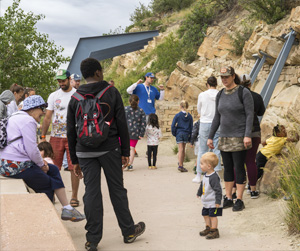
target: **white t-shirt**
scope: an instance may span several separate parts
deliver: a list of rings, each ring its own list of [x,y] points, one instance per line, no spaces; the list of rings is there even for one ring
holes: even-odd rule
[[[199,94],[198,98],[197,109],[198,113],[200,116],[200,122],[203,123],[212,123],[215,113],[215,103],[216,97],[219,91],[216,89],[210,89],[206,91]]]
[[[76,88],[72,88],[72,90],[68,92],[65,92],[61,89],[58,90],[50,94],[50,95],[48,99],[48,105],[47,110],[49,110],[53,111],[51,136],[54,137],[58,137],[65,138],[67,137],[66,133],[67,125],[66,121],[67,119],[67,113],[68,105],[72,95],[76,92]]]

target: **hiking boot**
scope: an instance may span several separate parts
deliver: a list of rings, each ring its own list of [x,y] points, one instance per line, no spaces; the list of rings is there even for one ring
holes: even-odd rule
[[[86,242],[85,245],[85,249],[89,251],[97,251],[98,249],[97,248],[98,244],[89,242]]]
[[[178,169],[180,172],[188,172],[188,170],[182,166],[179,166]]]
[[[230,208],[228,207],[233,207],[233,203],[234,204],[232,199],[229,199],[225,196],[224,196],[223,209]]]
[[[206,239],[212,239],[219,238],[219,232],[217,228],[215,229],[211,229],[209,233],[206,235]]]
[[[239,199],[237,199],[237,200],[233,206],[233,209],[231,210],[236,211],[242,211],[245,207],[243,201]]]
[[[69,210],[65,208],[63,208],[61,216],[62,221],[63,220],[69,220],[75,222],[81,221],[85,219],[85,216],[75,209]]]
[[[209,226],[206,226],[206,229],[202,231],[199,232],[200,236],[205,236],[209,234],[210,230],[211,230]]]
[[[133,166],[131,165],[130,164],[127,168],[128,171],[133,171]]]
[[[138,224],[134,225],[135,230],[133,234],[128,236],[124,237],[124,243],[130,243],[134,242],[137,237],[144,233],[145,229],[145,227],[146,227],[144,222],[139,222]]]
[[[259,197],[259,192],[257,191],[251,191],[251,199],[255,199]]]

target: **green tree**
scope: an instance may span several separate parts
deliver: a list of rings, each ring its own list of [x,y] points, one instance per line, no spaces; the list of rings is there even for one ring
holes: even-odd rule
[[[63,63],[66,63],[69,59],[61,55],[63,48],[55,45],[54,42],[49,40],[48,34],[43,34],[38,32],[36,26],[37,22],[45,18],[45,15],[36,15],[31,12],[26,13],[19,7],[20,3],[20,0],[14,0],[13,4],[7,9],[3,17],[0,17],[0,87],[1,91],[8,89],[12,83],[17,83],[25,87],[32,87],[36,89],[36,92],[46,98],[48,94],[54,90],[56,86],[56,82],[54,78],[56,69]]]

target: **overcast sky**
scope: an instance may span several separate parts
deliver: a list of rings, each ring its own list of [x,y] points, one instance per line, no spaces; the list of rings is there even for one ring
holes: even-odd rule
[[[120,26],[124,29],[131,24],[129,19],[135,8],[140,6],[139,2],[148,5],[152,0],[21,0],[20,7],[26,12],[31,11],[35,14],[44,14],[46,19],[39,21],[37,26],[39,32],[49,34],[50,39],[54,41],[56,45],[62,46],[65,50],[63,53],[64,56],[72,56],[78,41],[80,37],[98,36],[116,29]],[[9,5],[12,5],[13,0],[0,0],[1,8],[1,17]],[[67,67],[65,65],[61,67]]]

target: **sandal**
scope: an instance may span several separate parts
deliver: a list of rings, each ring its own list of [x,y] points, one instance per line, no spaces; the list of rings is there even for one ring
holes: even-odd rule
[[[73,198],[73,199],[70,200],[70,205],[73,207],[78,207],[79,205],[79,200]]]

